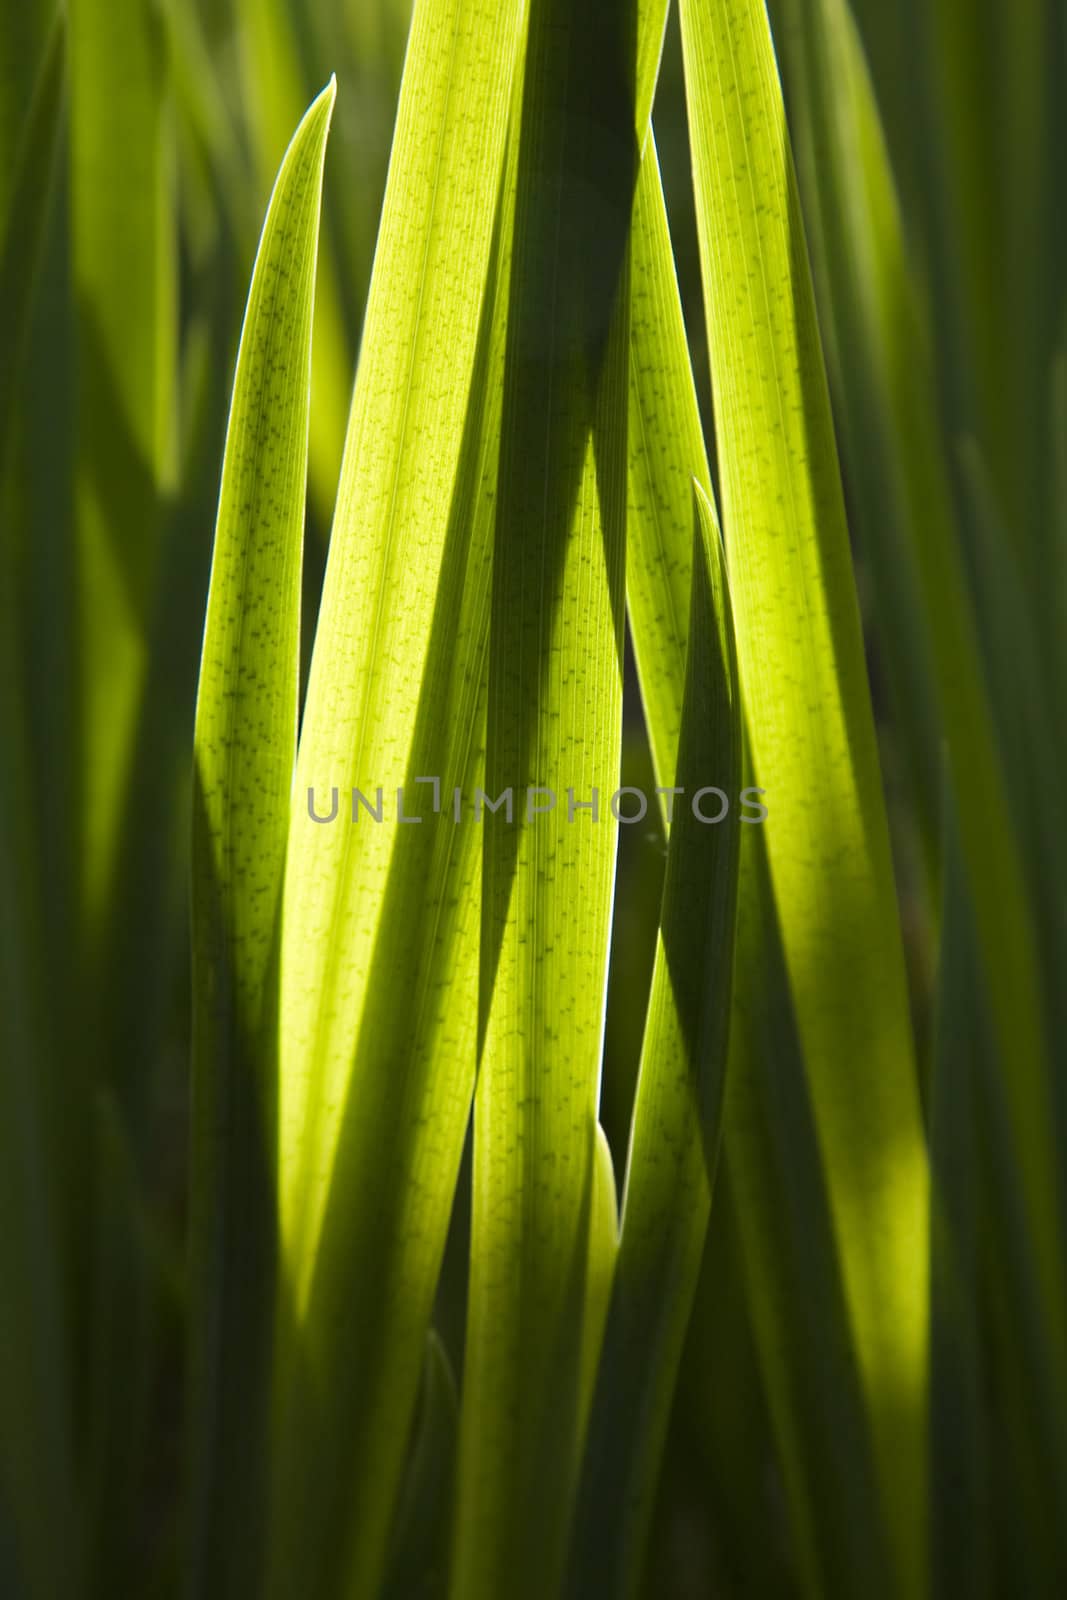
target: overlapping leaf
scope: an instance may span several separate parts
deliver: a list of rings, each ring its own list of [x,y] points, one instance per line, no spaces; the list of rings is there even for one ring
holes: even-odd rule
[[[192,1587],[239,1594],[255,1583],[261,1473],[243,1464],[265,1452],[273,1268],[278,929],[296,742],[301,572],[307,465],[312,318],[323,163],[335,88],[332,82],[309,109],[282,163],[266,218],[249,295],[230,410],[200,674],[194,747],[193,920],[195,1035],[193,1110],[192,1262],[194,1291]]]
[[[295,15],[284,0],[240,0],[237,9],[241,22],[240,41],[246,103],[261,184],[267,184],[301,105],[298,32]],[[325,524],[333,510],[351,391],[351,355],[334,255],[325,231],[321,243],[313,348],[312,413],[309,441],[309,469],[313,496]]]
[[[474,1081],[477,984],[468,962],[477,881],[465,829],[452,824],[448,786],[468,785],[482,748],[476,717],[484,640],[485,573],[463,598],[479,535],[471,529],[495,451],[484,457],[481,406],[494,317],[490,279],[513,69],[521,44],[522,7],[423,0],[414,16],[303,725],[287,869],[282,956],[279,1161],[283,1264],[278,1475],[271,1580],[278,1594],[346,1582],[350,1594],[373,1593],[381,1571]],[[304,1470],[309,1451],[328,1463],[329,1495]],[[337,790],[338,814],[328,826],[311,820],[308,791],[324,817]],[[352,802],[353,788],[374,804],[382,788],[381,822]],[[404,1004],[380,1007],[382,970]],[[416,844],[400,817],[423,816]]]
[[[838,0],[797,7],[782,3],[784,52],[794,71],[805,195],[813,222],[825,324],[833,328],[844,435],[864,507],[863,527],[876,572],[888,653],[898,664],[900,718],[917,756],[920,810],[927,821],[939,813],[940,761],[929,770],[938,728],[947,742],[948,768],[1001,1057],[1010,1064],[1006,1085],[1033,1235],[1039,1249],[1048,1317],[1067,1339],[1049,1082],[1034,907],[1024,873],[1025,852],[1017,834],[1019,810],[1009,804],[1009,782],[1023,780],[1030,758],[1025,749],[1003,761],[953,509],[949,454],[943,449],[927,338],[909,271],[898,204],[866,67],[848,9]],[[1010,571],[1017,563],[1005,529],[987,541],[978,520],[972,532],[972,565],[982,574],[986,544],[1004,574],[986,578],[987,652],[993,656],[1004,730],[1041,721],[1044,692],[1036,659],[1025,687],[1017,681],[1010,708],[1002,702],[1012,683],[1014,662],[1034,653],[1023,624],[1009,644],[1010,592]],[[1048,860],[1055,855],[1057,830],[1036,820]],[[1029,747],[1041,748],[1046,737],[1034,732]],[[1056,943],[1056,916],[1044,937]]]
[[[632,280],[627,598],[658,780],[673,817],[659,934],[631,1133],[618,1256],[596,1397],[585,1454],[569,1576],[570,1593],[631,1594],[640,1581],[642,1548],[684,1334],[699,1271],[718,1149],[730,998],[740,790],[739,697],[729,604],[717,523],[703,490],[692,483],[708,475],[654,146],[647,142],[635,202]],[[720,792],[697,803],[730,808],[720,825],[701,823],[692,810],[694,795],[710,784]]]
[[[894,886],[836,451],[784,111],[766,13],[758,0],[685,0],[681,11],[696,198],[713,380],[722,498],[747,731],[755,779],[767,791],[773,819],[765,832],[769,869],[825,1171],[850,1323],[868,1407],[899,1582],[917,1594],[923,1585],[927,1299],[927,1170]]]
[[[475,1114],[474,1201],[454,1595],[493,1595],[507,1582],[532,1596],[556,1585],[576,1453],[587,1242],[593,1183],[596,1113],[616,828],[608,808],[619,771],[625,486],[625,318],[620,318],[633,173],[635,15],[597,11],[583,19],[552,3],[532,7],[521,115],[496,528],[490,648],[486,788],[492,797],[511,791],[513,811],[486,816],[481,957],[481,1073]]]

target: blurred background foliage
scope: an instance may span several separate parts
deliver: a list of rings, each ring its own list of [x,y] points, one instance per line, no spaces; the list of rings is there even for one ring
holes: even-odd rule
[[[14,1526],[26,1531],[58,1597],[76,1556],[56,1528],[84,1526],[93,1593],[137,1596],[174,1592],[180,1524],[188,1020],[187,907],[189,769],[196,677],[225,419],[246,288],[273,175],[302,110],[333,71],[339,88],[327,161],[314,348],[305,617],[315,616],[404,56],[410,0],[68,0],[2,0],[0,7],[0,505],[0,1051],[0,1268],[4,1303],[32,1306],[30,1350],[0,1308],[5,1497],[0,1500],[0,1593],[14,1593]],[[944,805],[944,708],[974,663],[937,639],[970,640],[991,711],[1006,804],[999,822],[1021,858],[1036,1033],[1049,1043],[1052,1148],[1067,1150],[1067,935],[1062,708],[1067,682],[1067,17],[1052,0],[853,0],[852,50],[823,55],[806,0],[770,0],[839,433],[890,820],[940,1220],[954,1242],[951,1267],[935,1274],[932,1512],[937,1583],[945,1595],[1062,1593],[1067,1574],[1063,1350],[1042,1307],[1044,1270],[1018,1198],[1027,1155],[1005,1137],[1014,1063],[991,1013],[952,808]],[[727,1124],[726,1150],[659,1488],[645,1586],[650,1599],[793,1594],[801,1585],[745,1264]],[[622,1169],[666,846],[652,827],[623,831],[601,1116]],[[654,116],[690,345],[710,448],[713,433],[678,22],[671,15]],[[455,1370],[461,1366],[467,1211],[461,1182],[435,1319]],[[633,670],[628,677],[623,781],[650,787],[650,760]],[[803,1361],[819,1358],[818,1274],[795,1282]],[[775,1104],[772,1133],[797,1133],[808,1112]],[[20,1467],[32,1457],[78,1467],[35,1482]],[[906,293],[878,279],[898,244]],[[849,1467],[836,1463],[811,1493],[833,1497]],[[43,1456],[24,1441],[43,1429],[60,1442]],[[764,1000],[774,1032],[778,992],[769,976]],[[924,575],[924,549],[945,557]]]

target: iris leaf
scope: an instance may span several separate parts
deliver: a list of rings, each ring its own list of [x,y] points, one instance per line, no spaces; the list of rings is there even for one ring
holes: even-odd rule
[[[486,495],[495,471],[493,405],[482,407],[493,350],[495,241],[514,64],[521,45],[522,7],[419,0],[412,27],[301,735],[288,853],[282,942],[279,1152],[283,1270],[278,1378],[279,1436],[270,1593],[344,1582],[350,1595],[375,1594],[381,1576],[477,1065],[477,842],[470,817],[453,823],[451,788],[468,792],[483,749],[479,722],[488,610]],[[403,988],[404,1004],[384,1006],[381,973]],[[329,1493],[304,1470],[309,1453],[322,1461]],[[381,787],[380,822],[351,793],[357,789],[374,808]],[[329,826],[311,818],[329,814],[334,789],[339,811]]]
[[[618,1256],[597,1391],[584,1460],[569,1573],[570,1593],[631,1594],[640,1580],[642,1550],[684,1336],[700,1269],[721,1127],[736,888],[740,775],[739,692],[727,587],[717,521],[704,489],[708,473],[654,144],[646,143],[635,202],[632,270],[627,600],[658,784],[683,791],[664,801],[673,814],[657,950],[632,1123]],[[728,795],[731,810],[719,825],[701,824],[692,811],[693,795],[708,784]],[[717,812],[721,795],[702,803]]]
[[[683,0],[681,15],[695,192],[711,360],[722,499],[747,732],[755,781],[767,791],[769,871],[825,1172],[851,1330],[867,1403],[899,1582],[912,1594],[924,1589],[925,1539],[928,1177],[895,892],[840,478],[798,196],[771,36],[762,0]]]
[[[559,1582],[578,1448],[583,1341],[589,1238],[597,1180],[597,1103],[616,836],[610,802],[619,782],[624,561],[628,228],[636,166],[635,79],[638,32],[634,9],[601,7],[586,15],[549,2],[532,7],[518,132],[518,167],[495,541],[489,665],[486,789],[494,797],[511,790],[515,816],[486,815],[481,949],[480,1074],[475,1110],[472,1242],[453,1596],[544,1595]]]
[[[194,996],[192,1275],[194,1285],[192,1587],[244,1594],[255,1582],[257,1472],[244,1464],[263,1453],[273,1267],[278,928],[296,744],[301,572],[306,489],[312,324],[323,163],[336,87],[331,82],[309,109],[289,146],[272,193],[253,274],[238,358],[226,441],[197,703],[192,847]]]

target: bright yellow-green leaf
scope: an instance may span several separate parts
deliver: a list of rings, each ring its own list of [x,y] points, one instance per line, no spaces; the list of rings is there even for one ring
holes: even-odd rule
[[[396,838],[396,790],[409,777],[408,756],[461,447],[491,245],[518,25],[489,6],[459,9],[456,0],[424,0],[416,15],[357,382],[301,739],[289,853],[282,969],[281,1217],[297,1314],[308,1290],[391,850]],[[352,822],[351,789],[360,787],[372,802],[379,784],[389,797],[391,823]],[[326,813],[333,786],[343,798],[336,827],[316,824],[308,814],[308,790],[315,789],[317,811]],[[416,814],[416,796],[408,794],[408,814]]]
[[[280,1596],[302,1584],[344,1580],[351,1595],[374,1594],[379,1581],[468,1113],[476,1060],[477,845],[470,817],[453,824],[450,785],[469,793],[483,745],[478,719],[487,626],[488,495],[495,472],[494,400],[482,407],[492,362],[494,242],[514,63],[521,44],[522,7],[421,0],[413,22],[301,737],[287,868],[282,959],[279,1160],[283,1266],[277,1516],[271,1581]],[[303,1470],[308,1450],[329,1462],[330,1495]],[[381,972],[405,991],[406,1005],[383,1008]],[[381,788],[380,821],[352,797],[354,788],[374,807]]]
[[[717,1149],[730,990],[739,786],[739,706],[731,629],[724,630],[727,598],[717,522],[701,485],[710,483],[654,143],[649,138],[642,161],[634,210],[632,250],[627,603],[657,781],[662,789],[681,786],[688,796],[662,797],[664,812],[680,820],[678,839],[672,830],[665,893],[627,1165],[622,1237],[596,1404],[586,1449],[568,1580],[570,1593],[629,1594],[640,1581],[644,1538],[677,1368],[702,1253]],[[722,831],[697,824],[690,809],[693,792],[710,783],[728,792],[735,815]],[[683,774],[678,749],[683,722],[688,730]],[[694,557],[702,580],[693,594]],[[689,713],[683,717],[688,676]]]
[[[448,519],[421,687],[412,707],[406,770],[408,814],[418,809],[427,823],[400,829],[389,859],[329,1200],[305,1319],[316,1373],[330,1387],[319,1418],[328,1440],[342,1434],[336,1469],[343,1483],[351,1479],[359,1520],[340,1508],[353,1553],[348,1581],[371,1584],[415,1390],[422,1338],[438,1268],[474,1078],[478,975],[477,913],[481,872],[482,827],[471,818],[472,796],[484,779],[484,705],[492,543],[508,312],[517,148],[513,143],[501,200]],[[661,0],[646,8],[643,99],[639,114],[647,121],[663,20]],[[599,1267],[609,1263],[593,1237],[590,1294],[598,1304]],[[308,1438],[321,1438],[313,1402],[296,1406]],[[370,1318],[359,1311],[366,1284],[374,1284],[378,1314]],[[369,1203],[367,1173],[373,1168],[390,1174]],[[418,778],[437,777],[442,815],[432,817],[433,786]],[[457,787],[465,817],[458,827],[451,821]],[[413,178],[411,204],[422,205],[425,191]],[[389,699],[399,725],[405,701]],[[394,1003],[400,985],[409,1004]],[[586,1320],[590,1342],[596,1316]]]
[[[634,258],[632,284],[629,445],[629,503],[627,537],[627,601],[642,697],[657,780],[664,788],[674,781],[681,724],[690,615],[693,544],[693,480],[708,492],[711,482],[684,327],[655,147],[650,139],[643,158],[634,211]],[[666,817],[666,797],[661,797],[661,809]]]
[[[696,197],[712,371],[722,497],[747,730],[756,782],[767,791],[766,849],[829,1192],[851,1326],[866,1395],[901,1592],[921,1593],[925,1568],[924,1527],[928,1177],[892,870],[838,465],[805,246],[774,52],[762,0],[683,0],[681,13]]]
[[[476,1065],[481,829],[471,817],[471,800],[484,779],[485,677],[489,630],[490,571],[506,316],[506,265],[511,209],[502,201],[485,297],[422,684],[412,716],[405,813],[423,820],[399,827],[386,879],[329,1192],[304,1323],[315,1380],[314,1394],[299,1388],[290,1408],[296,1419],[292,1457],[299,1473],[303,1450],[335,1463],[341,1486],[335,1528],[352,1544],[348,1581],[372,1588],[410,1419],[468,1119]],[[366,1313],[367,1285],[374,1296],[374,1315]],[[313,1483],[309,1489],[320,1507],[325,1500]]]
[[[580,16],[563,4],[532,7],[519,137],[516,214],[493,576],[485,789],[494,798],[511,793],[513,812],[486,815],[483,888],[480,1076],[476,1101],[471,1266],[453,1596],[544,1595],[558,1583],[577,1449],[583,1319],[616,828],[610,805],[619,775],[624,572],[627,235],[636,164],[634,110],[635,14]]]
[[[629,217],[636,151],[644,145],[665,20],[665,7],[651,2],[630,16],[570,18],[562,7],[534,7],[523,102],[508,369],[495,565],[487,790],[493,795],[513,788],[517,827],[487,817],[482,956],[483,1047],[476,1117],[472,1263],[454,1595],[492,1593],[517,1571],[530,1594],[551,1590],[560,1566],[581,1417],[566,1416],[567,1396],[580,1393],[601,1312],[596,1263],[608,1260],[597,1244],[596,1109],[614,822],[608,806],[617,776],[621,620],[613,562],[619,543],[617,496],[624,493],[619,385],[624,385],[628,312],[620,229]],[[527,815],[527,786],[557,791],[554,811]],[[573,809],[596,789],[599,814]],[[559,187],[554,200],[543,188],[546,170]],[[637,137],[628,174],[625,165],[632,128]]]

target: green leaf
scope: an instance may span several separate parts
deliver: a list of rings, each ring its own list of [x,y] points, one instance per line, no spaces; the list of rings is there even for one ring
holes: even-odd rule
[[[716,518],[704,492],[695,485],[692,597],[681,734],[674,784],[683,793],[675,798],[656,956],[631,1132],[618,1255],[597,1391],[586,1449],[569,1581],[571,1594],[633,1595],[641,1580],[643,1547],[685,1333],[699,1275],[718,1153],[725,1074],[739,839],[740,703],[729,600]],[[714,827],[696,818],[693,799],[712,780],[728,804],[727,819]],[[691,381],[684,343],[663,360],[667,381]],[[653,322],[644,329],[650,347],[664,330]],[[643,266],[640,243],[635,248],[635,288]],[[634,296],[635,355],[641,342]],[[665,439],[658,440],[660,460],[669,456]],[[655,171],[650,150],[642,170]]]
[[[1050,742],[1039,727],[1044,690],[1031,624],[1011,569],[1019,564],[1005,528],[983,538],[981,510],[965,522],[991,670],[987,687],[939,422],[928,341],[906,258],[902,223],[870,83],[850,14],[841,0],[818,0],[799,8],[783,0],[785,54],[795,62],[807,194],[815,211],[825,317],[834,329],[844,432],[855,482],[868,505],[863,525],[885,601],[886,641],[901,661],[901,697],[927,706],[913,737],[929,767],[930,713],[946,739],[952,800],[959,824],[991,1013],[1006,1073],[1020,1172],[1035,1240],[1039,1240],[1048,1314],[1067,1340],[1057,1205],[1051,1088],[1042,1018],[1038,948],[1062,937],[1058,908],[1039,930],[1024,869],[1029,843],[1023,828],[1040,837],[1046,863],[1059,854],[1059,828],[1009,800],[1041,784],[1032,760]],[[923,814],[936,815],[941,763],[924,777]],[[980,508],[991,502],[991,485],[974,494],[972,467],[964,460],[963,484]],[[905,710],[905,725],[917,728],[913,713]],[[1024,682],[1018,667],[1032,661]],[[1004,748],[998,748],[996,707]]]
[[[343,1113],[305,1322],[314,1356],[314,1389],[298,1386],[289,1410],[296,1418],[290,1457],[298,1475],[305,1451],[336,1462],[345,1502],[337,1511],[339,1533],[352,1525],[348,1502],[353,1495],[370,1534],[354,1545],[354,1561],[365,1571],[370,1546],[386,1524],[401,1460],[399,1450],[416,1395],[421,1349],[440,1266],[475,1080],[481,837],[465,807],[484,778],[485,673],[488,647],[490,578],[506,305],[500,274],[511,213],[504,203],[498,222],[483,308],[423,678],[413,715],[405,790],[406,815],[420,814],[420,823],[400,828],[391,854]],[[377,1290],[375,1317],[363,1310],[368,1283]],[[370,1163],[386,1177],[369,1193],[367,1178]],[[421,1106],[408,1120],[408,1103]]]
[[[726,538],[748,738],[755,781],[767,791],[769,869],[823,1160],[851,1330],[868,1407],[897,1574],[903,1593],[920,1594],[925,1584],[925,1538],[928,1178],[889,846],[839,473],[806,251],[772,42],[762,0],[682,0],[681,21]]]
[[[302,730],[287,867],[281,979],[280,1204],[284,1260],[271,1593],[344,1583],[351,1596],[377,1592],[467,1120],[476,1062],[477,845],[469,816],[455,826],[447,785],[468,786],[483,749],[477,711],[484,667],[490,517],[483,502],[494,476],[493,401],[482,407],[494,325],[491,272],[513,71],[521,40],[521,7],[421,0],[413,22]],[[373,803],[383,788],[382,822],[352,808],[353,787]],[[311,820],[308,797],[325,816],[336,788],[339,815],[329,826]],[[308,1455],[325,1463],[329,1493],[305,1472]],[[398,788],[408,815],[425,818],[414,828],[398,823]],[[417,779],[440,779],[441,813],[433,814],[434,785]]]
[[[740,1239],[742,1268],[786,1498],[798,1578],[807,1595],[888,1596],[896,1593],[880,1502],[865,1395],[857,1363],[825,1173],[767,865],[766,833],[774,811],[763,828],[746,829],[742,838],[724,1159]]]
[[[247,1593],[256,1582],[257,1474],[254,1467],[263,1451],[273,1264],[278,930],[296,743],[302,550],[306,491],[312,321],[323,164],[336,89],[332,80],[306,114],[282,162],[265,221],[245,314],[227,433],[197,702],[192,859],[194,1030],[192,1231],[193,1327],[193,1592]]]
[[[643,704],[658,785],[665,787],[674,782],[682,717],[691,606],[693,539],[693,479],[710,491],[711,480],[694,384],[654,141],[650,139],[643,156],[635,200],[631,324],[629,445],[629,497],[627,539],[627,603]],[[661,795],[661,809],[666,817],[666,798]]]
[[[886,668],[893,721],[904,757],[909,799],[917,817],[928,891],[937,894],[942,717],[936,675],[937,647],[924,601],[923,578],[960,576],[950,477],[945,464],[932,359],[905,255],[896,191],[860,41],[847,7],[833,0],[798,6],[794,0],[773,0],[770,13],[788,95],[789,115],[822,332],[861,552],[869,568],[877,644]],[[938,560],[927,554],[925,545],[936,545]]]
[[[396,834],[392,826],[348,823],[351,786],[395,792],[407,773],[412,714],[421,685],[470,388],[492,239],[517,26],[489,26],[489,6],[458,14],[457,0],[424,0],[415,21],[364,338],[302,732],[288,868],[283,963],[282,1214],[297,1311],[306,1300],[338,1131],[337,1107],[345,1089],[381,907],[381,888]],[[345,798],[339,826],[318,826],[308,817],[307,790],[316,787],[321,812],[334,785]],[[426,181],[436,172],[432,206],[425,207]]]
[[[481,829],[471,823],[471,796],[484,779],[484,713],[492,551],[518,151],[512,140],[497,216],[421,684],[410,714],[410,745],[403,770],[408,810],[422,813],[425,825],[398,828],[384,882],[328,1203],[305,1323],[315,1352],[314,1392],[298,1384],[292,1411],[300,1417],[290,1454],[301,1479],[302,1450],[329,1451],[346,1494],[343,1516],[355,1554],[355,1582],[369,1581],[400,1465],[399,1448],[415,1398],[421,1348],[460,1156],[476,1061]],[[643,117],[647,123],[664,10],[657,0],[647,8]],[[305,1517],[294,1518],[306,1540],[323,1505],[317,1491]],[[380,1316],[361,1313],[366,1284],[374,1285]],[[367,1172],[388,1171],[391,1180],[369,1193]],[[442,815],[431,818],[431,777],[437,777]],[[459,827],[451,821],[456,788],[467,811]],[[349,1495],[361,1509],[361,1523],[352,1526]],[[388,700],[399,727],[404,701]],[[404,1064],[404,1072],[383,1073],[382,1063]],[[595,1261],[607,1260],[591,1238]],[[380,1290],[395,1282],[396,1297]],[[420,1107],[405,1119],[401,1107]],[[591,1295],[599,1275],[591,1268]]]
[[[238,34],[245,106],[249,117],[251,138],[261,186],[265,189],[305,98],[296,25],[298,12],[284,0],[238,0],[235,8],[240,25]],[[351,393],[351,343],[342,308],[341,290],[328,235],[325,231],[320,244],[319,283],[316,299],[312,379],[312,409],[309,448],[309,467],[313,497],[324,525],[333,511]]]
[[[620,1594],[639,1581],[646,1519],[707,1221],[710,1182],[690,1209],[686,1184],[675,1213],[655,1186],[665,1172],[649,1134],[666,1100],[678,1146],[700,1166],[717,1147],[716,1048],[708,1050],[704,1074],[690,1083],[687,1061],[700,1034],[700,998],[706,993],[723,1024],[728,1014],[729,982],[680,997],[665,951],[668,935],[676,952],[683,939],[695,971],[709,958],[701,917],[678,885],[682,843],[672,847],[670,903],[666,902],[648,1024],[656,1028],[645,1039],[627,1180],[629,1226],[624,1236],[597,1402],[586,1452],[568,1582],[575,1594],[605,1583]],[[657,780],[662,789],[684,782],[677,770],[690,638],[705,659],[712,647],[725,599],[714,518],[694,543],[694,478],[710,482],[653,140],[645,145],[634,206],[631,305],[627,605]],[[697,731],[695,708],[690,718],[689,741],[706,735],[708,744],[691,790],[712,779],[737,795],[736,752],[731,752],[728,718]],[[681,1271],[666,1298],[648,1283],[658,1251],[666,1251],[681,1218]],[[716,875],[710,861],[690,874],[696,895],[733,892],[728,860],[725,872]],[[694,557],[700,570],[718,574],[713,599],[693,592]],[[682,835],[699,850],[714,839],[688,819]],[[696,1081],[708,1085],[705,1151]],[[701,597],[699,629],[694,633],[689,612]],[[730,937],[716,954],[729,967]],[[692,916],[695,928],[682,933],[684,918]]]
[[[599,9],[589,17],[549,2],[532,7],[519,132],[517,195],[493,573],[486,786],[493,798],[511,790],[515,813],[486,815],[481,960],[481,1052],[475,1119],[471,1276],[461,1432],[460,1495],[451,1591],[456,1596],[551,1594],[559,1580],[577,1458],[583,1323],[597,1134],[597,1101],[616,835],[608,804],[617,787],[620,755],[624,568],[627,239],[636,165],[634,91],[636,16]]]

